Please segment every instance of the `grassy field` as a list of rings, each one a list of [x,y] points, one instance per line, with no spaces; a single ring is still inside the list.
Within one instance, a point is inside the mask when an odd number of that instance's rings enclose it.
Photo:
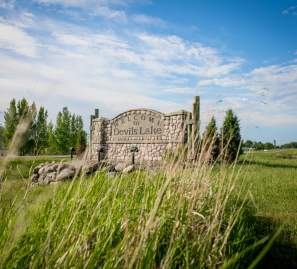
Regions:
[[[7,180],[3,183],[1,192],[0,249],[3,252],[0,259],[0,266],[5,268],[50,267],[68,267],[141,268],[174,268],[178,267],[193,268],[210,268],[219,267],[244,268],[256,260],[257,254],[267,246],[268,239],[258,242],[268,235],[272,236],[282,227],[281,232],[264,258],[257,266],[261,268],[297,268],[297,151],[283,151],[259,152],[244,154],[236,166],[227,168],[215,167],[212,172],[200,166],[192,171],[182,171],[171,169],[167,171],[150,173],[142,172],[119,178],[109,178],[103,171],[91,178],[70,183],[31,188],[27,178],[33,160],[18,160],[11,163],[7,173]],[[34,162],[37,166],[43,159]]]
[[[256,209],[255,214],[255,224],[260,235],[275,231],[278,227],[282,226],[283,230],[269,253],[262,263],[265,263],[267,268],[297,268],[297,150],[284,150],[280,151],[258,152],[243,155],[242,162],[238,166],[243,168],[239,178],[238,186],[251,193],[251,199]]]

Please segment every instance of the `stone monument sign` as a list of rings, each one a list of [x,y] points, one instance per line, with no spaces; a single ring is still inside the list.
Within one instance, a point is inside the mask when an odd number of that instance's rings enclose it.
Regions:
[[[199,116],[193,117],[192,113],[183,110],[167,114],[157,111],[149,109],[132,109],[118,115],[112,119],[108,119],[103,117],[99,117],[99,110],[95,109],[95,115],[91,115],[90,138],[90,158],[94,160],[104,160],[112,163],[123,162],[129,162],[132,156],[136,163],[149,163],[160,162],[167,152],[174,151],[189,141],[189,136],[192,131],[192,126],[199,126],[199,122],[194,123],[193,119],[199,120]],[[195,111],[199,111],[199,98],[196,98],[193,107]]]

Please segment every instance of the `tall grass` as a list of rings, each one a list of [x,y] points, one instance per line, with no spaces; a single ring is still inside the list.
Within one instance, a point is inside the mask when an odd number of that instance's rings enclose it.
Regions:
[[[37,187],[49,189],[49,196],[33,214],[25,214],[27,202],[27,195],[17,202],[3,203],[0,210],[0,268],[177,268],[195,268],[242,267],[251,243],[248,225],[246,221],[245,209],[246,203],[234,189],[237,176],[235,170],[229,174],[223,164],[215,173],[208,160],[211,149],[203,147],[198,159],[190,165],[185,165],[183,155],[166,162],[159,170],[143,171],[139,170],[131,174],[112,177],[105,171],[100,171],[89,178],[77,178],[71,182],[61,184],[57,186]],[[19,229],[20,221],[24,221],[23,228]],[[28,192],[35,192],[36,188],[29,188]]]

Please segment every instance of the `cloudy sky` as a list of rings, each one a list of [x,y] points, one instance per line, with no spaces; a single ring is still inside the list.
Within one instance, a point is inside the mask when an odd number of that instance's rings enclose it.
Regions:
[[[226,1],[216,0],[198,1],[178,0],[0,0],[0,122],[3,121],[3,114],[12,98],[26,98],[46,107],[49,112],[50,119],[54,120],[58,111],[64,106],[68,106],[72,112],[83,115],[87,129],[89,116],[95,107],[100,109],[101,116],[112,117],[130,108],[146,107],[168,112],[180,109],[190,110],[193,96],[200,95],[202,124],[204,126],[212,115],[216,115],[219,125],[227,108],[233,108],[241,120],[243,139],[284,142],[297,140],[297,1],[281,0],[230,0]]]

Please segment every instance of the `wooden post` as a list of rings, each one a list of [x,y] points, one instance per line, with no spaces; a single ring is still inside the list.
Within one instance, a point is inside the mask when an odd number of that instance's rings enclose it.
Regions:
[[[192,114],[193,122],[193,128],[192,132],[193,132],[194,143],[196,143],[198,139],[199,135],[200,123],[200,98],[199,96],[195,96],[193,104],[193,110]]]
[[[90,118],[90,135],[89,148],[90,160],[92,157],[92,133],[93,121],[94,119],[99,117],[99,110],[97,107],[95,110],[95,115],[91,115]]]
[[[192,149],[192,153],[193,159],[196,159],[197,155],[197,147],[199,139],[200,123],[200,97],[195,95],[192,110]]]

